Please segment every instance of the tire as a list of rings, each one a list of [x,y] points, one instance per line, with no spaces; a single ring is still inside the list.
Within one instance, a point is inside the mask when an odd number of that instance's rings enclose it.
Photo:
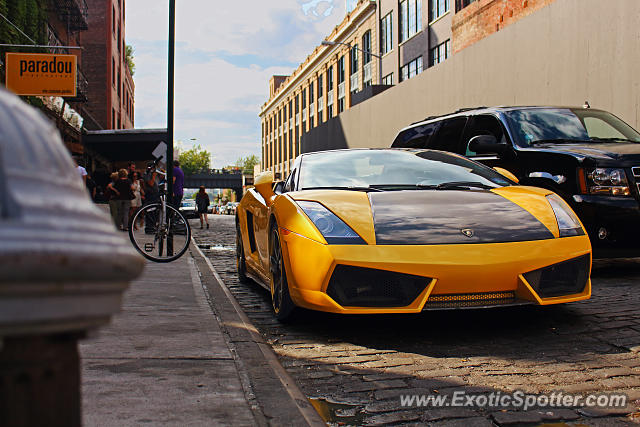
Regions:
[[[239,282],[245,284],[249,282],[250,280],[247,275],[246,263],[241,232],[239,224],[236,224],[236,261],[237,273]]]
[[[275,316],[280,322],[286,322],[291,320],[296,308],[289,294],[288,283],[284,263],[277,225],[273,225],[271,229],[269,246],[270,272],[270,285],[272,300],[272,305]]]
[[[131,219],[129,225],[129,237],[136,250],[146,258],[155,262],[170,262],[176,260],[185,253],[189,246],[191,235],[189,223],[179,211],[170,206],[166,206],[164,227],[160,227],[159,220],[162,206],[159,202],[142,207]],[[139,229],[135,229],[142,218],[145,225]]]

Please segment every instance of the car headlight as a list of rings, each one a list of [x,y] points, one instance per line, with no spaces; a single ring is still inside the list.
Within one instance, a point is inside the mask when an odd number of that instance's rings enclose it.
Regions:
[[[329,244],[367,244],[364,240],[343,221],[321,204],[317,202],[307,201],[297,201],[297,203],[311,220]]]
[[[555,194],[545,196],[547,199],[555,215],[559,230],[559,236],[562,237],[584,235],[584,231],[578,218],[568,204],[561,198]]]
[[[581,170],[581,189],[583,193],[590,194],[598,194],[618,196],[630,196],[630,191],[627,178],[624,169],[610,168],[597,168],[588,172]]]

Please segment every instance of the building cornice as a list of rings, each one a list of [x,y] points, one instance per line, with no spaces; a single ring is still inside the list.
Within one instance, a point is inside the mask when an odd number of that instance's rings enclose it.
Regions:
[[[274,96],[269,99],[262,107],[259,116],[262,117],[271,109],[284,98],[307,76],[308,72],[312,70],[316,67],[326,58],[331,56],[336,49],[344,49],[344,46],[325,46],[319,45],[314,50],[282,84]],[[376,10],[376,0],[360,0],[356,9],[346,15],[342,22],[334,28],[332,32],[324,39],[328,41],[340,41],[355,28],[356,28]]]

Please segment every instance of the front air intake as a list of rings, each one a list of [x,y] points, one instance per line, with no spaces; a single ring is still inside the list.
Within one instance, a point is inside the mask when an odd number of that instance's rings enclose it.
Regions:
[[[411,304],[427,286],[431,282],[431,278],[368,268],[343,265],[337,265],[331,277],[327,290],[327,294],[343,307],[403,307]]]
[[[512,305],[517,303],[516,297],[514,291],[505,291],[501,292],[472,293],[458,294],[445,294],[431,295],[424,306],[424,310],[437,309],[462,308],[468,308],[494,306],[507,305]]]
[[[576,294],[583,291],[587,283],[589,277],[590,263],[590,255],[582,256],[526,273],[523,276],[541,298],[546,298]]]

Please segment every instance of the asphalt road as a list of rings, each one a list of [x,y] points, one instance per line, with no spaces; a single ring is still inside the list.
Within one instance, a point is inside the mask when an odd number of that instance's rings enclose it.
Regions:
[[[371,316],[344,316],[304,311],[293,324],[282,325],[272,317],[269,294],[257,285],[238,284],[235,267],[235,230],[233,217],[212,215],[210,230],[200,230],[198,221],[192,221],[194,238],[209,258],[250,319],[273,348],[283,365],[329,423],[337,425],[389,424],[480,425],[536,424],[562,421],[570,424],[593,425],[623,425],[640,420],[640,310],[640,259],[596,261],[592,272],[593,296],[589,301],[549,307],[518,307],[494,309],[429,312],[417,315]],[[451,397],[460,392],[475,394],[507,393],[515,390],[535,394],[557,391],[586,395],[596,392],[624,392],[629,398],[630,405],[623,409],[563,408],[514,409],[473,405],[466,407],[406,407],[401,404],[400,395],[443,395]]]

